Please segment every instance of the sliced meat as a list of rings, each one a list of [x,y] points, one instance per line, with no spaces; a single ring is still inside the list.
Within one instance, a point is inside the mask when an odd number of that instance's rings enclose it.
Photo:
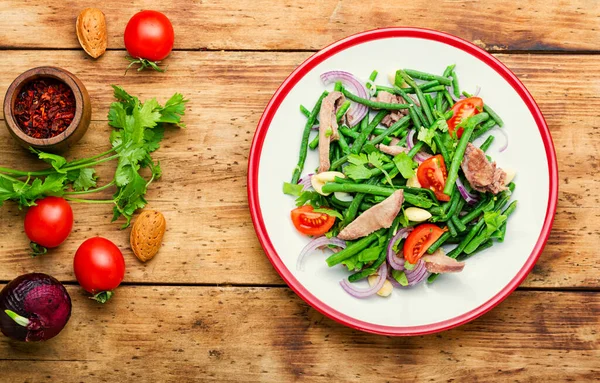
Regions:
[[[399,139],[395,137],[391,138],[391,141],[389,146],[397,146],[399,142],[400,144],[400,139]]]
[[[395,145],[387,146],[389,145],[379,144],[378,149],[382,152],[389,155],[396,156],[399,154],[405,152],[403,153],[409,152],[407,148]]]
[[[453,258],[446,256],[442,250],[439,249],[430,255],[426,255],[421,258],[425,263],[426,268],[429,272],[434,273],[443,273],[458,272],[462,271],[465,265],[465,262],[460,262]]]
[[[319,155],[320,165],[318,171],[319,173],[324,172],[329,170],[330,166],[329,154],[330,150],[330,142],[339,139],[338,126],[336,118],[336,111],[345,101],[345,96],[340,92],[333,91],[324,98],[322,102],[319,114]]]
[[[403,103],[403,99],[399,96],[390,93],[386,91],[379,91],[376,97],[372,99],[373,101],[387,103]],[[387,115],[382,119],[381,124],[387,127],[389,127],[395,123],[409,112],[406,110],[400,110],[396,111],[393,111]]]
[[[505,182],[506,174],[501,168],[497,168],[495,162],[491,163],[488,161],[484,152],[472,144],[468,143],[462,163],[461,167],[470,185],[476,190],[482,192],[489,192],[496,194],[506,189]]]
[[[393,221],[400,211],[403,200],[403,190],[398,190],[389,197],[383,201],[367,210],[347,226],[339,233],[338,238],[345,240],[352,240],[366,236],[379,229],[384,228],[388,228],[392,225]]]

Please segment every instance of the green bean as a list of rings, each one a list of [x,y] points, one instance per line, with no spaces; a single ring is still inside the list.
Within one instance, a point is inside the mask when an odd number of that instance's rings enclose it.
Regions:
[[[314,150],[318,147],[319,143],[319,135],[317,134],[314,139],[310,142],[309,147],[312,150]]]
[[[409,104],[389,103],[377,102],[362,98],[351,93],[344,88],[343,93],[348,99],[353,101],[364,105],[368,107],[373,109],[388,110],[400,110],[409,108]]]
[[[478,138],[493,128],[497,125],[495,120],[491,119],[487,121],[478,129],[473,133],[472,140],[474,140]]]
[[[440,132],[435,132],[434,137],[433,135],[433,140],[439,152],[442,156],[444,160],[445,165],[446,164],[450,163],[450,159],[447,150],[446,146],[443,144]]]
[[[452,64],[448,66],[443,73],[443,77],[449,77],[456,66],[456,64]]]
[[[332,255],[325,260],[330,268],[357,254],[361,251],[367,248],[373,242],[377,239],[381,230],[369,235],[353,243],[344,249],[339,252]]]
[[[305,107],[302,105],[300,105],[300,110],[302,114],[308,118],[309,117],[310,117],[311,112]]]
[[[311,130],[315,120],[320,110],[321,103],[324,98],[328,95],[328,91],[324,91],[318,100],[309,117],[305,125],[302,137],[299,157],[297,165],[294,170],[291,181],[292,184],[297,184],[304,167],[308,149],[308,143]]]
[[[417,85],[422,91],[427,92],[432,92],[431,89],[441,87],[445,89],[445,87],[436,80],[432,81]],[[396,94],[395,88],[383,86],[376,86],[377,91],[385,91],[389,93]],[[401,88],[407,93],[415,94],[415,88],[409,87],[407,88]]]
[[[457,98],[461,96],[460,91],[459,85],[458,78],[455,71],[453,69],[451,73],[452,79],[452,85],[454,94]]]
[[[443,112],[449,109],[449,105],[446,99],[444,98],[443,97],[442,104],[440,111]],[[443,92],[442,92],[439,93],[442,94],[442,98],[444,94]]]
[[[404,72],[413,78],[420,79],[420,80],[429,81],[436,80],[441,84],[448,86],[452,83],[449,79],[445,77],[427,73],[419,71],[409,69],[405,69]],[[410,83],[408,84],[412,86]]]
[[[469,254],[465,254],[461,256],[461,260],[464,260],[471,257],[476,254],[484,250],[493,246],[493,241],[490,239],[488,239],[488,240],[482,243],[476,250]]]
[[[480,147],[480,149],[484,152],[486,152],[487,151],[494,140],[494,136],[492,136],[490,135],[486,140]]]
[[[369,144],[376,145],[382,142],[385,138],[403,128],[407,128],[410,121],[410,116],[405,116],[399,120],[388,128],[383,132],[368,142]]]
[[[426,93],[424,96],[431,110],[434,110],[434,102],[432,96],[430,94]]]
[[[422,141],[418,141],[413,147],[407,154],[408,156],[412,158],[420,151],[424,144]]]
[[[411,105],[409,109],[409,113],[414,124],[415,128],[417,128],[422,125],[425,125],[426,123],[424,118],[420,112],[420,107],[417,106],[412,98],[401,88],[396,87],[393,89],[395,93],[400,95],[405,101]]]
[[[330,145],[330,163],[335,161],[340,158],[340,148],[338,142],[331,142]]]
[[[446,223],[451,237],[455,237],[458,235],[456,227],[454,225],[451,220],[448,220]]]
[[[369,80],[373,82],[374,81],[375,81],[378,75],[378,71],[377,70],[373,70],[370,76],[369,75]]]
[[[444,232],[427,250],[427,254],[432,254],[451,237],[451,233],[449,232]]]
[[[432,113],[426,100],[423,93],[410,76],[403,70],[398,71],[404,80],[407,84],[415,89],[417,97],[420,103],[426,117],[426,122],[429,124],[425,127],[429,127],[434,121]],[[446,80],[448,79],[443,79]]]
[[[325,193],[339,192],[356,193],[362,193],[381,196],[388,197],[396,191],[394,189],[380,186],[365,184],[358,184],[342,183],[344,184],[332,183],[331,182],[325,184],[321,190]]]
[[[486,113],[496,122],[496,124],[501,127],[505,126],[503,121],[495,111],[486,103],[484,103],[484,107],[483,108]],[[467,97],[471,97],[473,96],[466,91],[462,93]]]
[[[330,202],[345,209],[351,206],[352,201],[344,201],[339,199],[334,195],[332,194],[330,197]]]
[[[485,231],[484,231],[478,235],[474,238],[465,246],[463,250],[465,254],[470,254],[476,250],[482,243],[489,239],[491,234],[489,234]],[[500,211],[510,198],[510,194],[506,193],[501,196],[497,202],[497,206],[494,207],[494,211]],[[515,210],[516,206],[516,200],[504,211],[511,213]],[[480,222],[485,220],[481,219]]]
[[[442,92],[438,92],[436,95],[435,106],[436,110],[440,111],[438,112],[443,112],[442,108],[443,94]]]
[[[343,155],[347,155],[350,153],[350,149],[345,137],[343,133],[340,132],[338,140],[338,144],[340,148]]]
[[[346,213],[342,222],[342,227],[345,227],[352,222],[355,218],[357,214],[359,208],[366,194],[360,193],[356,194],[354,198],[351,202]]]
[[[516,208],[517,202],[518,201],[513,201],[502,214],[507,216],[507,218],[513,213]],[[499,242],[503,242],[506,233],[507,223],[508,220],[501,225],[500,230],[500,236],[497,238]]]
[[[343,86],[341,82],[342,81],[336,81],[335,85],[334,86],[334,91],[336,91],[341,92],[341,91],[343,87]]]
[[[483,212],[490,211],[493,207],[493,199],[482,199],[469,213],[461,218],[461,222],[466,225],[468,224],[476,218]]]
[[[445,222],[449,220],[456,213],[461,200],[461,198],[460,193],[453,193],[452,195],[451,193],[450,205],[448,210],[445,214],[440,216],[434,217],[432,219],[433,222]]]
[[[443,92],[443,94],[450,107],[454,106],[455,103],[450,94],[447,90]]]
[[[340,126],[339,131],[346,136],[351,138],[354,139],[358,138],[359,134],[359,132],[356,132],[347,127],[343,125],[344,126]]]
[[[469,118],[466,123],[464,130],[454,154],[448,174],[447,180],[444,189],[444,194],[449,194],[454,186],[458,176],[458,172],[465,153],[466,148],[475,127],[478,123],[490,117],[485,113],[480,113]]]
[[[466,229],[466,225],[462,223],[457,214],[456,214],[451,217],[451,221],[459,232],[464,232]]]
[[[346,162],[347,162],[348,156],[347,155],[340,157],[338,160],[332,163],[331,162],[330,170],[332,170],[332,171],[336,169],[342,165]]]
[[[357,154],[361,151],[363,146],[373,131],[379,124],[388,113],[387,111],[383,110],[377,113],[377,114],[369,124],[365,130],[361,131],[359,135],[353,144],[352,149],[352,153]]]

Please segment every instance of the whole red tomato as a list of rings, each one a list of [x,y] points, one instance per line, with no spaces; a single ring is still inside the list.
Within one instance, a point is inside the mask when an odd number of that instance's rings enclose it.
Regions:
[[[171,23],[167,17],[161,12],[149,10],[145,10],[134,15],[129,21],[125,29],[124,36],[124,41],[126,49],[131,56],[136,59],[143,59],[151,61],[159,61],[165,59],[172,50],[174,41],[174,31]]]
[[[25,233],[32,242],[32,248],[36,244],[45,248],[53,248],[58,246],[64,242],[71,232],[73,225],[73,213],[71,207],[67,201],[62,198],[56,197],[46,197],[43,199],[36,201],[36,206],[30,207],[25,217],[24,224]]]
[[[94,295],[97,300],[103,303],[112,296],[112,291],[118,287],[124,278],[125,270],[125,264],[123,256],[120,250],[114,243],[107,239],[100,237],[93,237],[83,242],[78,249],[74,258],[74,270],[76,278],[83,289]]]

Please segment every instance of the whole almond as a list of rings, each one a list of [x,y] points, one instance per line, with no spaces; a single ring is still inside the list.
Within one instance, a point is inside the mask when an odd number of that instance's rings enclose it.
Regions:
[[[76,23],[76,30],[78,39],[80,44],[87,54],[94,58],[97,58],[105,52],[107,47],[107,30],[105,16],[103,12],[96,8],[86,8],[78,15]]]
[[[135,255],[140,261],[145,262],[153,258],[159,251],[166,228],[166,221],[163,215],[159,211],[145,210],[139,215],[132,228],[130,236],[130,245]]]

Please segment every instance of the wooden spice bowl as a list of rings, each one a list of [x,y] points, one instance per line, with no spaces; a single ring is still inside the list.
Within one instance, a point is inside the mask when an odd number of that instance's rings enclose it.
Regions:
[[[23,73],[15,79],[8,88],[4,101],[3,107],[6,124],[8,129],[11,134],[21,146],[27,148],[31,147],[45,151],[54,152],[58,152],[63,151],[81,139],[88,129],[91,119],[91,104],[88,92],[82,82],[74,75],[68,71],[57,67],[45,66],[31,69]],[[20,127],[14,115],[14,106],[18,95],[22,88],[31,81],[37,80],[43,78],[47,78],[59,80],[68,86],[73,93],[75,100],[75,112],[73,120],[67,128],[61,133],[53,137],[44,139],[31,137],[24,132]]]

